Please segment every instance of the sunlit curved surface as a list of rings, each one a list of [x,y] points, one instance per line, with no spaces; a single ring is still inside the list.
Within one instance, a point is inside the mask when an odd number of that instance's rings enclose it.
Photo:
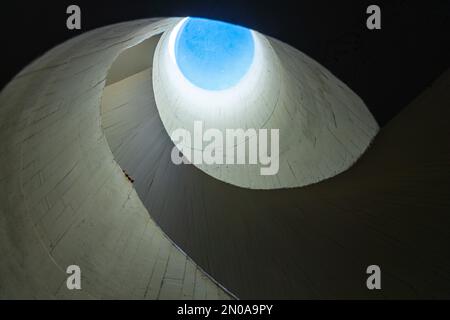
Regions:
[[[153,77],[154,93],[160,116],[169,135],[181,150],[193,150],[184,154],[189,161],[206,173],[219,180],[241,187],[256,189],[273,189],[305,186],[333,177],[352,166],[368,147],[379,129],[377,124],[362,100],[343,83],[322,66],[291,46],[253,31],[254,47],[253,63],[238,84],[225,90],[206,90],[192,84],[181,72],[173,55],[176,39],[186,20],[182,20],[163,34],[155,52]],[[181,128],[195,136],[195,121],[202,121],[203,132],[209,129],[219,130],[225,137],[227,129],[257,130],[262,129],[279,130],[279,166],[267,175],[261,174],[262,165],[245,163],[229,165],[239,147],[258,142],[257,133],[250,132],[245,139],[238,139],[234,144],[214,147],[223,159],[222,163],[207,164],[195,160],[194,156],[197,151],[203,152],[208,146],[207,142],[197,146],[174,139],[174,134]]]

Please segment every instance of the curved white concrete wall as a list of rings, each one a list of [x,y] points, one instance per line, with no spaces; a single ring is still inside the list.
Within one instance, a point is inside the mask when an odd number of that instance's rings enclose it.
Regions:
[[[162,32],[175,23],[178,19],[151,19],[123,23],[94,30],[81,35],[54,48],[28,66],[10,82],[0,94],[0,241],[0,298],[125,298],[129,299],[210,298],[230,298],[200,268],[171,242],[154,222],[114,158],[101,128],[100,105],[108,71],[116,58],[122,51]],[[81,266],[82,290],[68,290],[66,286],[66,267],[73,264]]]
[[[361,163],[339,176],[310,187],[268,191],[238,188],[218,180],[192,166],[175,166],[169,161],[172,142],[167,136],[151,96],[152,76],[148,68],[132,75],[120,69],[116,81],[105,87],[107,73],[120,53],[173,27],[180,19],[165,19],[128,22],[91,31],[56,47],[24,69],[0,92],[0,288],[0,298],[230,298],[200,268],[171,242],[149,216],[153,217],[176,242],[209,272],[243,298],[374,298],[449,297],[448,271],[450,264],[448,242],[448,152],[442,152],[449,132],[448,117],[437,116],[447,112],[449,74],[443,77],[389,124]],[[301,131],[283,132],[288,142],[282,148],[286,158],[292,151],[305,168],[317,173],[321,158],[312,157],[314,152],[336,150],[332,155],[353,159],[376,130],[361,100],[344,85],[310,59],[291,47],[269,38],[266,43],[280,76],[278,101],[267,126],[276,127],[300,125]],[[117,119],[119,128],[108,128],[116,138],[123,138],[123,123],[141,134],[125,143],[136,178],[134,186],[125,178],[111,151],[118,145],[108,144],[101,126],[113,124]],[[388,284],[381,295],[368,291],[361,283],[360,272],[375,260],[384,266]],[[66,266],[77,263],[82,268],[82,291],[66,290]],[[137,118],[153,130],[139,130],[134,126]],[[295,154],[298,143],[312,154]],[[249,183],[250,178],[243,176],[241,181]],[[280,107],[290,115],[277,112]],[[101,101],[105,112],[101,118]],[[131,104],[121,110],[123,102]]]
[[[177,127],[191,128],[194,120],[203,120],[208,128],[280,128],[281,156],[280,170],[277,176],[259,176],[259,168],[248,166],[199,166],[202,170],[221,180],[241,186],[264,189],[305,185],[331,176],[349,167],[364,150],[377,130],[376,124],[359,98],[321,66],[291,47],[254,32],[256,43],[256,60],[242,87],[231,89],[233,98],[209,96],[201,103],[177,89],[166,48],[173,28],[181,19],[171,19],[134,21],[106,27],[86,33],[52,49],[17,75],[0,94],[1,143],[0,190],[0,250],[5,259],[0,260],[0,297],[15,298],[182,298],[229,297],[203,271],[171,242],[153,221],[133,188],[114,159],[101,127],[100,105],[108,72],[116,58],[125,50],[163,32],[154,57],[153,83],[158,110],[168,132]],[[66,267],[72,264],[81,265],[84,288],[80,291],[66,290]],[[129,78],[119,78],[112,86],[126,90]],[[213,101],[212,109],[204,109]],[[149,82],[149,97],[153,94]]]
[[[229,89],[220,91],[209,91],[198,88],[188,82],[179,71],[172,53],[176,33],[181,21],[173,29],[162,36],[155,53],[153,80],[155,97],[161,118],[170,136],[179,128],[187,129],[194,136],[194,121],[203,121],[203,130],[211,128],[219,129],[225,136],[225,129],[279,129],[280,137],[280,166],[277,175],[260,175],[260,165],[238,165],[216,164],[212,165],[193,163],[200,169],[218,179],[238,186],[256,189],[267,189],[304,186],[333,176],[349,168],[364,152],[378,131],[378,125],[360,98],[322,66],[302,53],[286,44],[253,31],[255,43],[255,59],[248,73],[237,85]],[[224,148],[223,152],[225,160],[230,153]],[[181,142],[180,146],[194,148]],[[257,139],[255,134],[248,139]],[[193,159],[186,155],[192,163]]]

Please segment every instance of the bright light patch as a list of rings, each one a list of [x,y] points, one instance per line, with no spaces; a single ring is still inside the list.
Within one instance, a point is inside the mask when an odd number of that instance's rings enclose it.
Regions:
[[[218,21],[199,18],[189,18],[184,20],[183,24],[178,32],[175,43],[175,56],[177,64],[183,75],[193,84],[203,89],[210,90],[223,90],[231,87],[238,83],[247,72],[252,64],[254,55],[254,43],[253,36],[250,30],[242,27]]]

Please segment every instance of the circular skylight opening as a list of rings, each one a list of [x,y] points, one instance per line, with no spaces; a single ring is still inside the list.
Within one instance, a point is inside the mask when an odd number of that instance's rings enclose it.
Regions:
[[[254,42],[252,32],[246,28],[223,22],[200,18],[187,18],[178,32],[175,43],[175,56],[177,64],[183,75],[194,85],[207,90],[223,90],[231,87],[237,84],[248,71],[252,63],[254,55]]]

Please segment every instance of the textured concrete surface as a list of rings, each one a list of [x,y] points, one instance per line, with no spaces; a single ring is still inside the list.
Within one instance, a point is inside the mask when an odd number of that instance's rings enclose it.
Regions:
[[[249,190],[221,182],[193,166],[174,166],[170,160],[170,152],[173,145],[155,111],[150,112],[136,97],[145,96],[140,90],[148,91],[150,70],[129,79],[135,90],[117,88],[106,91],[104,103],[114,110],[118,106],[117,115],[109,114],[107,121],[117,124],[105,131],[118,162],[135,180],[134,184],[139,196],[154,218],[175,242],[216,279],[241,298],[415,298],[450,297],[449,219],[450,155],[446,146],[450,130],[448,112],[450,73],[446,73],[435,85],[418,98],[387,126],[383,128],[371,147],[354,166],[344,173],[315,185],[287,190]],[[383,272],[382,291],[376,292],[367,290],[365,283],[367,265],[379,264]],[[126,102],[118,100],[119,92],[128,92],[132,98]],[[115,143],[120,136],[127,139]],[[152,98],[148,105],[154,107]]]
[[[120,164],[135,180],[136,191],[154,219],[173,240],[211,275],[240,298],[450,298],[450,198],[450,154],[448,146],[449,129],[450,71],[443,77],[380,131],[373,144],[353,167],[340,175],[313,185],[300,188],[273,190],[254,190],[236,187],[218,180],[191,165],[177,166],[170,161],[170,152],[173,145],[158,117],[150,116],[138,128],[126,129],[125,123],[132,123],[142,116],[142,105],[132,102],[119,108],[120,115],[109,117],[108,121],[121,118],[123,125],[106,133],[109,141],[114,141],[120,134],[128,138],[121,146],[114,144],[113,150]],[[366,267],[373,264],[380,265],[382,272],[382,291],[371,291],[366,288]],[[112,97],[108,100],[115,106],[123,103]],[[148,77],[149,73],[144,72],[135,77]],[[123,129],[131,134],[118,133]]]
[[[207,277],[206,273],[240,298],[417,298],[450,297],[450,198],[450,151],[447,147],[449,132],[450,71],[379,132],[372,145],[350,169],[334,177],[307,187],[275,190],[251,190],[224,183],[194,166],[176,166],[170,161],[171,141],[153,103],[153,95],[133,94],[133,90],[151,92],[150,68],[114,82],[103,90],[106,74],[120,52],[171,26],[177,20],[162,20],[154,24],[147,20],[115,25],[92,31],[55,48],[22,71],[0,94],[0,234],[0,297],[13,298],[202,298],[229,297]],[[65,267],[69,264],[78,264],[82,267],[83,291],[65,291]],[[377,263],[382,269],[382,291],[369,291],[366,287],[366,266]],[[123,168],[135,181],[133,185],[124,177]],[[164,234],[186,253],[189,258],[176,248]]]
[[[169,134],[181,127],[189,131],[193,137],[194,121],[202,120],[204,129],[212,128],[221,130],[225,136],[225,129],[279,129],[279,171],[274,175],[260,175],[260,165],[241,165],[217,164],[213,165],[195,164],[198,168],[222,181],[241,187],[256,189],[269,189],[304,186],[324,180],[344,171],[351,167],[364,152],[378,131],[378,125],[362,100],[343,83],[317,62],[289,45],[255,32],[255,54],[254,63],[243,80],[234,88],[222,91],[207,91],[191,87],[182,77],[171,57],[172,32],[165,32],[156,48],[153,78],[155,97],[162,121]],[[231,150],[235,155],[236,145],[246,142],[236,142],[232,150],[223,149],[225,159]],[[247,140],[252,141],[258,137],[252,134]]]
[[[230,298],[204,272],[169,240],[151,218],[133,188],[114,159],[100,125],[100,104],[107,71],[120,52],[167,28],[174,20],[139,21],[111,26],[89,32],[60,45],[32,63],[10,82],[0,95],[0,137],[1,141],[0,176],[0,298],[96,298],[185,299]],[[66,289],[66,267],[72,264],[81,266],[82,291]]]

